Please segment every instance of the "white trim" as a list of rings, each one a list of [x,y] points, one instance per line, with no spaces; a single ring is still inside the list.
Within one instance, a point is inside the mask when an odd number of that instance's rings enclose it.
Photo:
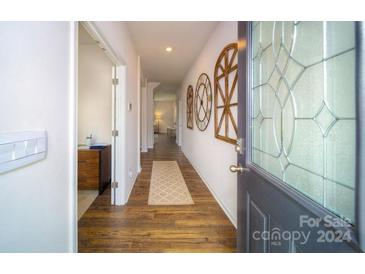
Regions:
[[[127,203],[129,199],[131,193],[133,189],[139,174],[140,174],[140,173],[142,169],[139,171],[137,171],[137,173],[134,177],[132,181],[134,182],[132,183],[130,189],[126,192],[128,193],[125,198],[123,204],[123,205]]]
[[[96,40],[99,46],[100,47],[104,49],[106,54],[110,59],[116,66],[124,65],[124,62],[121,62],[120,57],[119,59],[117,55],[109,44],[102,36],[95,25],[94,22],[86,21],[88,22],[80,22],[82,25],[94,40]]]
[[[70,22],[70,45],[69,43],[70,51],[69,57],[70,67],[69,77],[68,102],[69,109],[68,112],[68,122],[69,132],[68,136],[69,144],[69,179],[68,177],[69,185],[69,232],[69,252],[77,252],[78,248],[77,246],[78,238],[78,227],[77,204],[77,135],[78,127],[77,122],[78,86],[77,88],[78,80],[78,22]]]
[[[189,161],[194,169],[196,171],[215,199],[224,212],[236,229],[237,229],[237,219],[233,217],[227,208],[224,204],[219,198],[218,196],[213,190],[207,181],[202,174],[201,174],[189,155],[183,150],[182,151],[185,156]]]
[[[126,106],[127,108],[126,99],[126,70],[127,70],[126,66],[120,65],[122,66],[116,66],[116,75],[119,80],[119,83],[116,87],[116,102],[119,107],[118,108],[116,114],[116,128],[119,132],[119,135],[116,139],[116,166],[120,167],[116,169],[115,180],[121,185],[116,189],[115,198],[115,205],[122,205],[125,195],[125,185],[128,180],[123,174],[126,174],[127,167],[126,165],[127,161],[126,156],[126,117],[127,113]]]
[[[141,65],[140,56],[138,56],[137,59],[137,151],[136,149],[137,157],[137,169],[140,170],[141,168],[140,152],[141,144]]]
[[[111,157],[112,158],[111,165],[111,182],[113,182],[117,181],[116,178],[116,171],[117,151],[117,145],[119,141],[119,137],[117,136],[113,136],[113,134],[111,134],[111,150],[112,148]],[[118,128],[116,122],[119,117],[118,118],[118,114],[117,110],[120,108],[117,108],[118,104],[117,99],[117,88],[113,83],[112,88],[112,110],[111,129],[113,130],[117,130]],[[112,79],[117,79],[117,67],[113,64],[111,76],[112,76]],[[111,187],[111,204],[115,206],[115,189]]]

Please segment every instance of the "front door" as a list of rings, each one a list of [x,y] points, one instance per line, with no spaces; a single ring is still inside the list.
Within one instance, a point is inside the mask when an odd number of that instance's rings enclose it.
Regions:
[[[362,23],[346,22],[239,22],[239,104],[238,115],[240,146],[237,165],[230,168],[238,173],[238,252],[352,252],[361,251],[364,220],[362,216],[364,179],[361,168],[364,155],[362,122],[364,94],[361,74],[363,58]]]

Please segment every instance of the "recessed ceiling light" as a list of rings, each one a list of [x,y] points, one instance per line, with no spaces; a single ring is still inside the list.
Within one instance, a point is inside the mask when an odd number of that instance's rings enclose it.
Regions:
[[[164,49],[168,52],[171,52],[172,51],[172,47],[166,47],[166,49]]]

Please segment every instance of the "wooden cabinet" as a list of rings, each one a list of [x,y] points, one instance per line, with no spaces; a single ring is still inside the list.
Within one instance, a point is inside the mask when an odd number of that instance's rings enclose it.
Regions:
[[[98,190],[100,195],[102,193],[111,181],[111,146],[109,145],[102,149],[78,149],[78,190]]]

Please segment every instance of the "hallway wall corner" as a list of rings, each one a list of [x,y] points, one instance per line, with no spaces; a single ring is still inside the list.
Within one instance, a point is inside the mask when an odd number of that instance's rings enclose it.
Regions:
[[[220,22],[208,40],[195,62],[189,70],[184,79],[181,86],[178,97],[182,102],[182,144],[181,148],[220,205],[235,226],[236,225],[237,215],[237,175],[229,171],[229,165],[237,162],[237,155],[233,145],[215,138],[214,129],[214,111],[212,108],[211,119],[205,131],[200,131],[196,126],[194,120],[194,128],[190,129],[186,127],[186,99],[187,89],[189,85],[195,86],[199,76],[202,73],[206,73],[213,84],[213,78],[215,63],[221,51],[226,45],[237,41],[237,22]]]

